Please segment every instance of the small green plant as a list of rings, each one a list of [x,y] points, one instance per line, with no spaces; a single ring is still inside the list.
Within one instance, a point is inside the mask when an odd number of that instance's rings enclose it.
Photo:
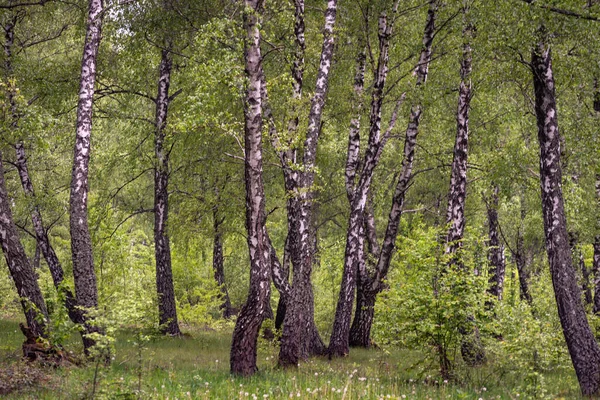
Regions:
[[[426,354],[432,354],[437,364],[442,379],[451,379],[465,332],[482,327],[486,322],[485,304],[489,297],[486,292],[487,282],[485,278],[474,273],[473,260],[462,258],[464,265],[458,265],[451,263],[438,239],[441,233],[438,229],[425,227],[419,224],[408,234],[399,240],[397,263],[394,268],[389,290],[383,293],[381,300],[377,303],[375,329],[376,341],[422,351]]]

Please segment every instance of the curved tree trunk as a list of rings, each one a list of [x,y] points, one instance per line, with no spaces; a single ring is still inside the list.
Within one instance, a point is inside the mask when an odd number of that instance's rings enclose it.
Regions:
[[[103,0],[89,0],[89,5],[85,43],[83,53],[80,81],[79,98],[77,109],[76,138],[75,142],[70,197],[70,221],[71,243],[75,288],[77,304],[84,309],[84,351],[89,356],[89,350],[96,343],[88,334],[101,331],[88,311],[96,310],[98,305],[97,285],[92,252],[92,246],[88,223],[88,212],[87,201],[89,188],[88,183],[88,173],[90,154],[90,144],[92,124],[92,110],[96,71],[96,60],[100,42],[103,11]]]
[[[71,290],[62,284],[64,280],[64,273],[60,262],[49,239],[48,234],[44,226],[41,214],[36,204],[31,212],[31,217],[38,248],[39,248],[47,263],[52,277],[55,288],[63,294],[65,298],[65,306],[69,317],[73,323],[80,324],[84,323],[82,311],[77,306],[76,300]],[[16,165],[25,194],[31,199],[35,198],[32,182],[29,175],[25,151],[23,143],[19,142],[16,146],[16,154],[17,156]]]
[[[169,149],[165,148],[165,130],[167,122],[169,101],[170,103],[169,92],[172,64],[171,44],[169,43],[166,48],[162,50],[156,101],[155,121],[155,183],[154,214],[155,218],[154,227],[156,278],[158,301],[160,330],[165,334],[176,336],[182,335],[178,324],[172,270],[170,244],[168,230],[168,207]]]
[[[550,49],[545,38],[545,31],[543,27],[539,30],[542,38],[533,50],[531,64],[535,93],[535,108],[537,120],[540,149],[540,179],[546,246],[559,316],[567,345],[582,392],[584,396],[598,395],[600,387],[600,349],[590,328],[584,308],[581,301],[581,292],[578,285],[570,251],[561,184],[562,176],[560,160],[560,135],[558,129],[554,82]]]
[[[364,57],[359,54],[357,73],[355,79],[355,94],[358,98],[356,110],[357,116],[352,120],[349,135],[348,152],[346,166],[346,189],[351,208],[347,231],[342,280],[332,333],[328,349],[330,357],[346,356],[349,351],[352,310],[359,269],[364,268],[364,237],[365,212],[374,171],[379,161],[383,149],[396,122],[399,107],[404,97],[404,94],[397,103],[388,128],[385,133],[381,136],[381,123],[385,84],[388,72],[389,50],[389,42],[392,35],[393,21],[399,5],[398,0],[393,7],[393,15],[390,22],[384,12],[380,15],[378,24],[379,54],[374,80],[371,104],[369,134],[367,147],[362,162],[358,162],[360,141],[359,136],[360,111],[362,107],[360,97],[362,93],[364,81]],[[365,272],[362,281],[367,286],[369,280]]]
[[[0,244],[12,278],[15,284],[26,319],[28,325],[32,333],[36,337],[45,337],[47,333],[46,330],[48,314],[40,288],[38,284],[37,277],[28,259],[20,240],[16,226],[10,208],[10,200],[7,192],[2,159],[2,155],[0,152]]]
[[[42,217],[36,204],[31,211],[31,218],[37,243],[36,254],[38,249],[41,250],[50,270],[54,285],[65,297],[65,305],[69,316],[72,321],[77,324],[83,323],[82,314],[80,310],[76,307],[76,301],[72,291],[66,287],[61,285],[64,279],[64,272],[56,254],[49,240],[47,232],[44,227]],[[24,145],[22,141],[18,141],[15,147],[16,153],[16,161],[15,163],[24,192],[27,197],[32,200],[35,198],[33,184],[30,178],[27,163],[27,159]],[[12,58],[14,42],[14,30],[17,19],[15,18],[4,25],[5,37],[4,49],[5,55],[5,72],[8,79],[13,78],[13,71]],[[15,96],[14,88],[9,88],[8,93],[8,98],[11,111],[11,122],[10,127],[12,131],[17,131],[20,116]]]
[[[366,296],[366,307],[357,307],[355,314],[356,324],[354,329],[350,328],[350,342],[357,346],[370,346],[370,339],[366,339],[370,334],[373,318],[370,314],[373,310],[369,304],[376,301],[376,295],[383,289],[393,254],[406,194],[411,182],[416,143],[422,111],[420,103],[415,103],[411,108],[405,138],[402,165],[399,177],[392,200],[392,204],[388,219],[385,235],[381,244],[381,248],[371,252],[377,261],[372,275],[361,273],[360,282],[362,295]],[[435,22],[438,4],[437,0],[430,0],[422,41],[423,45],[415,72],[417,89],[422,88],[426,82],[431,58],[433,41],[435,33]],[[373,216],[366,212],[366,225],[360,228],[365,227],[369,246],[373,247],[377,242],[376,238],[369,238],[375,230],[371,228],[367,229]],[[359,273],[364,267],[364,259],[358,263]],[[347,164],[347,192],[349,187],[348,162]],[[351,133],[350,141],[354,140]],[[349,156],[351,148],[349,144]]]
[[[244,26],[247,33],[245,47],[245,63],[248,82],[245,103],[245,175],[246,197],[246,225],[250,264],[250,285],[247,300],[239,314],[233,334],[230,356],[230,371],[234,374],[246,376],[254,374],[257,370],[257,343],[260,327],[265,317],[266,306],[270,293],[270,281],[271,271],[270,264],[271,248],[265,226],[265,199],[262,175],[262,124],[261,62],[259,21],[263,6],[263,0],[245,0],[245,6],[248,11],[244,11]]]

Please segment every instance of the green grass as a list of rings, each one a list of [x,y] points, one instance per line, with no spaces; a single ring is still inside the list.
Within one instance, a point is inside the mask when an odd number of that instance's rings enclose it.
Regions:
[[[123,399],[271,399],[275,398],[330,399],[443,399],[514,399],[538,397],[559,398],[579,398],[578,386],[573,373],[549,373],[532,380],[533,375],[523,371],[499,370],[492,365],[474,369],[460,368],[457,372],[458,382],[445,383],[438,378],[421,353],[400,349],[389,352],[378,350],[352,350],[350,357],[329,361],[325,359],[314,359],[300,365],[297,370],[282,370],[276,367],[278,347],[261,340],[259,352],[259,373],[249,378],[232,377],[229,373],[229,351],[231,332],[188,329],[189,337],[181,338],[153,337],[141,346],[136,344],[136,333],[132,331],[121,332],[117,335],[115,357],[109,369],[92,364],[57,368],[28,367],[20,359],[20,348],[22,337],[16,321],[0,320],[0,379],[6,379],[7,371],[12,371],[13,376],[30,374],[31,378],[19,390],[7,395],[8,399],[77,399],[90,398],[95,391],[95,398]],[[81,351],[77,336],[66,347],[76,352]],[[536,386],[541,378],[544,383]]]

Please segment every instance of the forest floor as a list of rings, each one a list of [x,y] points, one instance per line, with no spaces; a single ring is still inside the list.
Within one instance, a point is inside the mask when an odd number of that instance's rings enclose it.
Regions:
[[[319,358],[303,363],[295,370],[281,370],[276,367],[278,346],[261,338],[258,357],[259,373],[250,378],[232,377],[229,373],[229,351],[231,332],[206,329],[186,329],[187,335],[182,338],[170,338],[147,336],[142,341],[138,332],[124,331],[116,336],[114,360],[108,368],[92,363],[82,366],[44,367],[21,360],[21,345],[23,338],[16,321],[0,319],[0,395],[10,399],[79,399],[96,398],[119,399],[256,399],[291,398],[312,399],[503,399],[544,398],[580,398],[575,376],[559,376],[548,373],[535,380],[526,377],[528,371],[498,371],[490,365],[478,368],[457,371],[458,381],[444,382],[435,373],[435,368],[428,369],[420,353],[404,350],[389,351],[353,349],[349,357],[331,361]],[[76,352],[81,350],[74,336],[66,347]]]

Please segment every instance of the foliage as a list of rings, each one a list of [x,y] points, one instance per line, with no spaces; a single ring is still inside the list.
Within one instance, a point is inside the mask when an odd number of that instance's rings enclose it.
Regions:
[[[459,359],[460,349],[465,331],[472,325],[482,330],[487,322],[487,315],[485,303],[491,300],[486,292],[487,284],[486,278],[471,272],[476,268],[480,270],[485,269],[485,265],[475,265],[463,257],[464,267],[451,262],[439,241],[442,230],[425,226],[417,220],[410,228],[409,232],[398,241],[398,254],[399,258],[388,281],[389,289],[382,294],[376,309],[375,340],[382,344],[399,346],[422,351],[426,354],[431,354],[438,364],[443,378],[449,377],[454,366]]]

